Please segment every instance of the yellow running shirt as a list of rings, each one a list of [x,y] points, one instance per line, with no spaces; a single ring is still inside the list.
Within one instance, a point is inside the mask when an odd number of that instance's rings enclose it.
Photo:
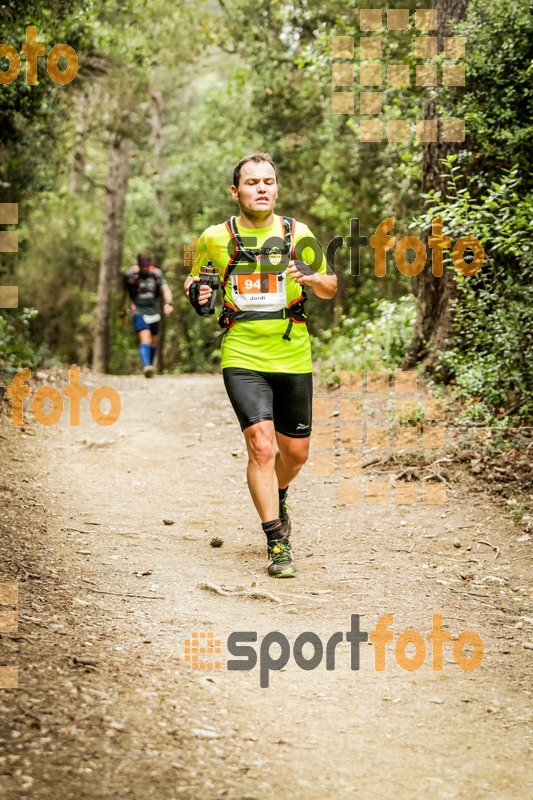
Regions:
[[[290,332],[290,341],[282,338],[289,323],[288,319],[236,321],[222,338],[222,368],[237,367],[259,371],[298,374],[312,372],[310,341],[306,323],[294,323]],[[190,275],[198,276],[200,269],[210,261],[223,278],[229,260],[234,250],[234,244],[226,227],[224,223],[206,228],[198,242],[196,259]],[[224,301],[241,308],[245,301],[238,302],[239,297],[254,297],[255,287],[271,286],[267,293],[276,287],[276,278],[267,278],[264,265],[245,267],[239,264],[225,286]],[[245,249],[258,250],[269,241],[267,246],[284,244],[285,234],[282,217],[275,215],[273,223],[265,228],[246,228],[236,225]],[[326,259],[317,241],[307,226],[297,220],[293,240],[294,247],[305,238],[313,239],[315,244],[296,249],[298,258],[312,265],[313,271],[323,275],[327,273]],[[280,278],[277,287],[282,283],[287,305],[299,297],[303,288],[292,277],[286,276],[286,280]],[[262,294],[250,302],[268,302],[268,296],[277,299],[277,307],[283,306],[278,289],[275,295]],[[281,273],[273,267],[273,274]],[[252,295],[244,295],[247,288]],[[268,306],[264,305],[262,310],[268,310]],[[276,263],[273,256],[270,263]]]

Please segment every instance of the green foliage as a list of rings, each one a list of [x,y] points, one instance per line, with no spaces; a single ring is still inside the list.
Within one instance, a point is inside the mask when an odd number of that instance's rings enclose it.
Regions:
[[[31,211],[31,229],[23,224],[21,233],[25,251],[18,270],[19,295],[26,300],[30,299],[39,308],[39,315],[31,327],[37,342],[46,343],[57,358],[68,363],[87,363],[91,344],[94,321],[93,313],[102,228],[98,221],[93,219],[91,206],[82,199],[77,201],[65,192],[57,193],[42,193],[35,203],[28,204]]]
[[[39,313],[34,309],[22,308],[21,311],[14,311],[0,310],[0,372],[13,372],[26,367],[33,368],[39,364],[46,352],[44,348],[35,349],[30,333],[30,323]]]
[[[218,368],[220,357],[220,342],[217,338],[221,331],[216,322],[216,316],[206,318],[198,316],[194,311],[183,295],[178,294],[178,299],[175,305],[175,319],[169,322],[166,336],[167,352],[172,353],[172,367],[175,371],[186,372],[211,372]],[[219,304],[217,311],[221,309]]]
[[[530,241],[533,231],[533,193],[522,194],[523,177],[516,167],[504,171],[500,179],[491,183],[485,195],[473,197],[467,188],[461,188],[460,168],[457,164],[457,155],[445,159],[445,167],[449,172],[446,202],[438,194],[428,194],[428,209],[417,222],[427,229],[435,217],[443,218],[445,231],[455,240],[466,232],[480,240],[485,249],[485,262],[480,273],[467,278],[456,275],[457,296],[453,301],[455,338],[449,351],[441,353],[442,361],[453,373],[460,395],[471,401],[473,414],[478,418],[489,415],[517,412],[526,418],[533,410],[533,317],[533,248]],[[448,268],[454,267],[448,255]]]
[[[312,340],[314,357],[319,361],[321,373],[328,383],[338,382],[338,372],[345,370],[359,370],[394,369],[399,367],[407,349],[413,330],[416,312],[416,305],[414,297],[407,295],[395,302],[382,299],[373,304],[373,319],[360,319],[345,318],[339,328],[323,332]]]
[[[41,57],[37,59],[37,84],[27,85],[25,73],[25,58],[21,59],[20,74],[11,84],[0,86],[0,185],[3,201],[22,202],[30,190],[39,191],[52,185],[61,166],[60,153],[57,147],[56,132],[68,111],[68,101],[75,89],[77,78],[69,85],[59,86],[48,77],[45,58]],[[37,27],[38,41],[45,45],[45,55],[57,43],[66,43],[75,49],[81,62],[91,43],[88,35],[86,11],[83,2],[32,0],[21,2],[16,1],[2,6],[1,42],[12,44],[19,53],[26,38],[26,26],[33,25]],[[1,59],[3,69],[7,62]]]
[[[465,91],[454,91],[454,113],[466,122],[468,148],[472,154],[468,168],[473,184],[484,185],[484,176],[517,164],[521,172],[526,190],[532,187],[531,164],[533,160],[533,17],[529,0],[492,0],[489,4],[483,0],[470,0],[467,20],[458,27],[456,33],[465,36],[467,42],[466,61],[467,77]]]
[[[109,364],[109,371],[113,374],[130,374],[138,370],[139,360],[138,343],[137,336],[133,331],[132,319],[129,316],[123,323],[118,316],[118,304],[115,297],[115,302],[112,303],[111,316],[111,325],[110,336],[111,342]]]
[[[418,400],[412,403],[412,407],[399,414],[396,409],[395,409],[389,413],[390,423],[397,426],[412,427],[422,426],[426,419],[424,404],[422,401]]]

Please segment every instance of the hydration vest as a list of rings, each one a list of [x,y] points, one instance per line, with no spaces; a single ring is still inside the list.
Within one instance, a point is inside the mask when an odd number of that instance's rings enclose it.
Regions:
[[[257,256],[279,253],[291,260],[296,260],[296,254],[294,248],[295,219],[288,217],[282,217],[285,235],[283,248],[262,247],[255,250],[245,248],[243,242],[236,225],[236,216],[232,217],[224,223],[234,244],[234,250],[226,268],[221,283],[223,293],[229,279],[237,264],[242,263],[257,264]],[[304,306],[307,299],[306,292],[302,290],[301,295],[285,307],[276,311],[256,310],[241,310],[225,299],[223,309],[218,320],[218,324],[227,331],[238,321],[277,319],[289,319],[288,325],[282,338],[290,342],[290,332],[294,323],[306,324],[307,317]]]
[[[138,265],[131,266],[128,271],[130,278],[127,289],[128,288],[131,299],[134,299],[137,295],[139,286],[140,274],[140,269]],[[155,266],[151,265],[147,274],[145,277],[153,277],[156,285],[155,296],[158,297],[160,293],[161,283],[159,272]]]

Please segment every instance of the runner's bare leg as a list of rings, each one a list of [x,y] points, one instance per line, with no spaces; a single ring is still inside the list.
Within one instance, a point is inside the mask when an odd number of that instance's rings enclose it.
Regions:
[[[273,420],[264,420],[245,428],[244,432],[248,453],[247,478],[249,490],[254,504],[262,522],[266,522],[276,519],[279,514],[278,491],[278,483],[275,466],[276,462],[276,438]]]
[[[292,482],[308,459],[310,443],[310,437],[294,438],[275,432],[278,449],[275,462],[275,469],[278,481],[279,488],[285,488]]]
[[[245,428],[244,432],[248,453],[247,480],[251,496],[262,522],[274,520],[279,516],[279,504],[278,489],[281,485],[284,489],[294,479],[308,458],[310,437],[300,438],[288,437],[275,431],[273,421],[265,420]]]

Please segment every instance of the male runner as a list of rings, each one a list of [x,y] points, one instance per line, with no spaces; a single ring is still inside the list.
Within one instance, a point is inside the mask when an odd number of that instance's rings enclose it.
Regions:
[[[124,307],[127,292],[129,295],[134,327],[139,337],[139,351],[145,377],[149,378],[154,375],[154,363],[157,352],[157,343],[161,314],[161,294],[164,301],[163,310],[166,316],[173,311],[172,294],[162,271],[151,264],[151,256],[147,253],[139,253],[137,259],[137,265],[130,268],[123,274],[123,289],[119,304],[121,320],[125,319],[126,313]]]
[[[310,342],[301,300],[303,287],[310,287],[319,298],[330,299],[336,292],[336,275],[327,273],[325,255],[305,224],[273,214],[278,192],[276,169],[268,153],[256,153],[242,159],[234,170],[231,194],[239,206],[239,216],[225,223],[206,228],[198,242],[198,258],[184,284],[186,295],[196,308],[207,303],[212,292],[210,286],[201,284],[190,293],[191,284],[199,281],[199,271],[209,263],[221,273],[224,298],[224,317],[227,330],[222,339],[222,367],[225,386],[243,431],[248,451],[247,479],[249,490],[267,538],[268,572],[273,577],[294,577],[296,570],[289,540],[291,526],[286,504],[288,487],[308,458],[311,427],[312,391],[312,370]],[[308,237],[308,247],[302,240]]]

